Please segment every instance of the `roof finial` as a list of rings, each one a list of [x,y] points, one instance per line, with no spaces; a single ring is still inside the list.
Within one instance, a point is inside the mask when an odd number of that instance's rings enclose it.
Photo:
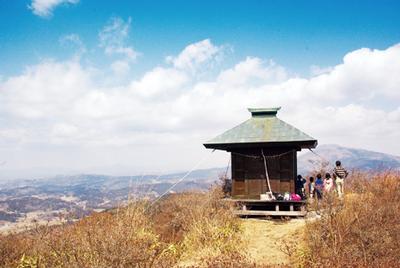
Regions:
[[[276,116],[276,115],[278,111],[282,107],[273,107],[271,108],[248,108],[248,111],[251,112],[252,116]]]

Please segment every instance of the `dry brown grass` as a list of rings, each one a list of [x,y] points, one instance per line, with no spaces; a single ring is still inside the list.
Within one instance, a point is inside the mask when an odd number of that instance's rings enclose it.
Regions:
[[[38,227],[26,233],[11,235],[4,237],[0,240],[1,256],[1,265],[5,267],[121,267],[127,267],[131,266],[144,267],[149,264],[157,263],[164,249],[150,223],[144,214],[144,207],[142,203],[114,213],[96,213],[74,224],[54,227]],[[21,241],[21,245],[12,246],[14,240]]]
[[[170,195],[152,206],[145,202],[134,202],[127,206],[112,211],[92,214],[76,223],[59,226],[38,227],[27,232],[0,236],[0,267],[169,267],[270,267],[247,252],[246,235],[240,220],[234,217],[228,204],[221,201],[222,192],[216,189],[206,193],[186,193]],[[303,238],[302,231],[287,243],[283,236],[276,234],[280,243],[281,251],[287,254],[292,262],[266,262],[272,265],[282,263],[282,267],[400,267],[400,174],[393,172],[368,175],[359,173],[352,176],[346,183],[346,195],[344,200],[338,200],[335,195],[325,196],[320,206],[321,218],[306,224]],[[263,243],[262,234],[259,234],[260,241],[258,250],[269,250],[269,243]],[[272,234],[268,239],[274,239]]]
[[[0,237],[0,267],[174,267],[182,266],[199,267],[214,267],[229,260],[235,260],[234,265],[247,264],[247,258],[239,251],[242,245],[240,223],[230,212],[230,208],[220,200],[221,195],[220,191],[215,189],[207,193],[189,193],[170,195],[151,207],[145,202],[135,202],[126,207],[109,212],[95,213],[74,224],[67,224],[55,227],[38,227],[25,233],[15,234]]]
[[[174,195],[160,203],[152,209],[151,214],[152,220],[162,224],[157,224],[156,229],[162,238],[162,240],[173,244],[179,256],[179,260],[176,265],[180,267],[250,267],[254,267],[247,257],[244,250],[245,246],[245,242],[242,238],[242,230],[240,220],[234,217],[231,210],[232,208],[229,204],[221,200],[223,193],[216,189],[205,194],[195,193],[185,193],[178,195]]]
[[[340,200],[333,195],[325,197],[321,205],[322,218],[306,225],[305,233],[305,246],[301,252],[299,262],[305,267],[400,267],[400,176],[398,172],[386,172],[374,174],[356,173],[346,181],[346,195],[344,200]]]

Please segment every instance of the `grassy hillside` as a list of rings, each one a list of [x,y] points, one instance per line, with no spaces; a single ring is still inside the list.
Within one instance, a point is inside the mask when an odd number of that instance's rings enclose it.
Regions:
[[[247,261],[241,251],[243,244],[239,219],[233,217],[228,206],[220,200],[219,190],[212,190],[208,194],[194,193],[188,193],[172,195],[151,206],[146,202],[135,202],[126,207],[107,212],[95,213],[74,224],[67,224],[55,227],[38,227],[25,233],[15,234],[0,237],[0,266],[5,267],[171,267],[175,265],[196,267],[200,264],[205,267],[214,266],[225,267],[225,263],[235,261],[239,266]]]
[[[105,212],[93,214],[75,223],[51,227],[39,227],[23,233],[0,236],[0,267],[274,267],[280,264],[284,267],[400,267],[400,177],[398,173],[389,172],[370,175],[368,179],[366,174],[354,174],[347,182],[346,195],[343,201],[328,195],[322,203],[310,205],[310,209],[317,209],[321,217],[310,220],[280,221],[269,221],[241,220],[232,216],[231,208],[221,200],[221,195],[218,188],[206,193],[185,193],[171,195],[151,206],[146,202],[133,202],[128,206]]]

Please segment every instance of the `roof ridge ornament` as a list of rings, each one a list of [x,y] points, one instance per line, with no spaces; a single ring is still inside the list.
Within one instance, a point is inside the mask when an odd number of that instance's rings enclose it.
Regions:
[[[276,116],[277,112],[282,108],[280,107],[272,107],[268,108],[248,108],[248,110],[252,115],[252,117],[259,116]]]

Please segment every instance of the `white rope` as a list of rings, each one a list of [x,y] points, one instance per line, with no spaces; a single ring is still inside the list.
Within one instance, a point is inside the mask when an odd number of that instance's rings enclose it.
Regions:
[[[269,176],[268,172],[267,165],[266,157],[265,157],[263,149],[261,149],[261,151],[264,161],[265,172],[268,186],[269,193],[273,193],[272,192],[270,184]]]
[[[188,176],[204,162],[207,160],[215,150],[215,148],[211,153],[211,154],[207,155],[200,160],[195,166],[182,177],[175,183],[162,194],[153,201],[150,205],[151,206],[155,204],[158,201],[165,195],[170,192],[173,188],[181,182]],[[160,176],[158,178],[162,176],[160,174]]]
[[[233,154],[249,158],[258,159],[262,158],[259,156],[251,155],[243,154],[235,152],[230,152]]]
[[[251,155],[243,154],[235,152],[230,152],[233,154],[245,157],[256,159],[261,159],[259,158],[263,159],[264,157],[267,158],[279,158],[287,154],[294,152],[296,150],[291,150],[280,154],[272,155],[264,155],[263,157],[254,155]]]

